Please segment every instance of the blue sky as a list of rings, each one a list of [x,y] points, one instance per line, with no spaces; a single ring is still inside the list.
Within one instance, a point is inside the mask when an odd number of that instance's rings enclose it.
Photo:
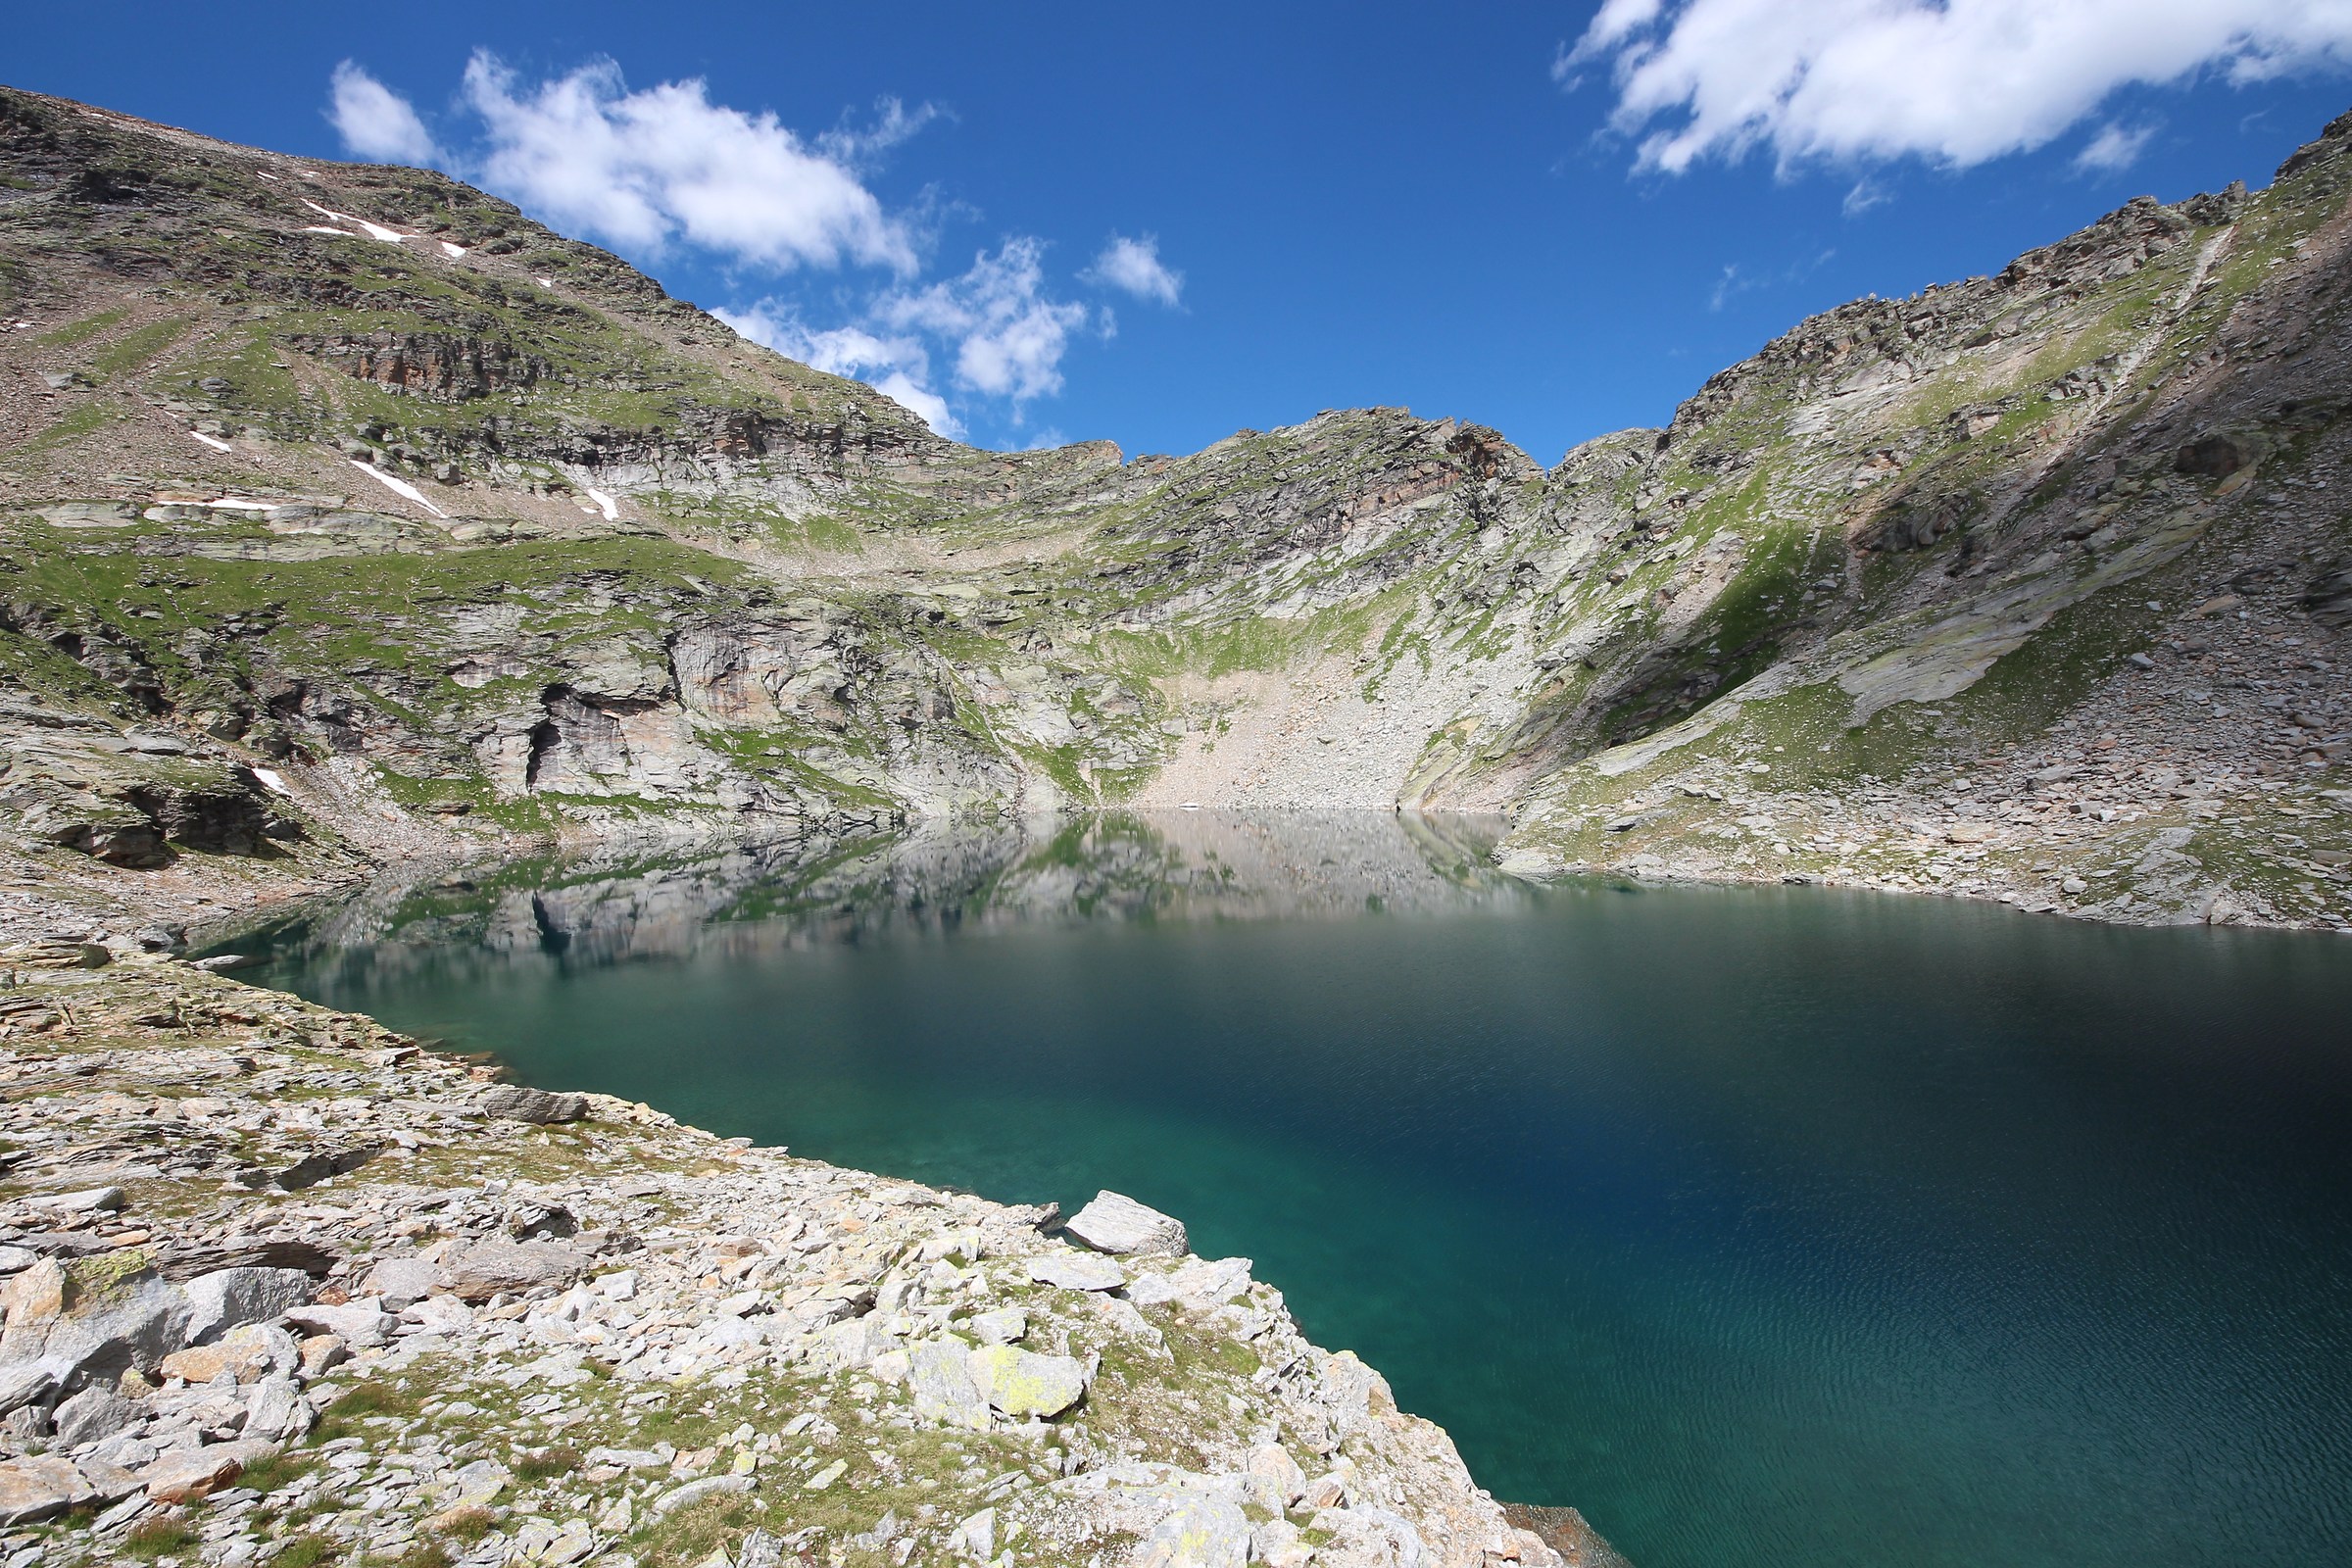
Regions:
[[[1494,424],[1545,464],[1590,435],[1667,419],[1680,398],[1811,311],[1992,270],[2144,191],[2171,200],[2269,172],[2352,101],[2352,8],[2342,0],[1634,0],[1448,8],[1378,4],[1149,7],[795,4],[267,6],[221,3],[19,8],[0,46],[0,78],[254,144],[322,157],[400,152],[498,190],[561,228],[604,244],[769,341],[888,387],[950,431],[991,447],[1106,436],[1130,452],[1194,450],[1242,426],[1271,428],[1330,408],[1381,403]]]

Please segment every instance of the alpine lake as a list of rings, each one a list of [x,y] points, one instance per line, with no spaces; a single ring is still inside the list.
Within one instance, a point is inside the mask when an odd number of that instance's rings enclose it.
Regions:
[[[1184,1218],[1200,1255],[1249,1255],[1319,1345],[1355,1349],[1390,1379],[1401,1406],[1446,1426],[1481,1483],[1505,1499],[1576,1505],[1641,1568],[2309,1566],[2352,1562],[2352,943],[2334,935],[2081,924],[1976,903],[1822,890],[1511,881],[1486,864],[1494,823],[1381,815],[1184,812],[950,827],[816,854],[787,845],[648,849],[389,882],[244,935],[248,977],[505,1063],[519,1082],[639,1099],[691,1123],[836,1163],[1068,1209],[1107,1187]]]

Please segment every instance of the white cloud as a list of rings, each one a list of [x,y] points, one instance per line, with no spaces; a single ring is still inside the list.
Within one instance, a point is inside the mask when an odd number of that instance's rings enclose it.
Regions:
[[[846,123],[816,137],[816,146],[826,156],[849,167],[869,167],[882,156],[911,138],[944,113],[929,102],[909,110],[896,96],[884,96],[876,101],[874,122],[861,129]]]
[[[2120,122],[2109,122],[2075,156],[2074,167],[2081,173],[2103,173],[2120,172],[2135,162],[2158,128],[2154,123],[2127,126]]]
[[[655,254],[677,238],[742,263],[781,270],[799,266],[835,267],[847,261],[911,273],[917,262],[906,231],[844,164],[807,146],[771,114],[751,115],[710,102],[699,78],[628,91],[615,65],[603,61],[529,88],[488,52],[476,52],[465,73],[466,99],[483,121],[490,140],[481,169],[483,180],[558,224]]]
[[[820,370],[863,380],[924,419],[935,433],[954,440],[966,432],[944,398],[929,387],[929,356],[922,342],[911,336],[885,337],[858,326],[817,329],[807,326],[790,307],[769,299],[741,311],[717,309],[711,313],[741,335]]]
[[[949,384],[960,394],[1008,401],[1017,426],[1024,403],[1061,390],[1060,365],[1073,335],[1087,326],[1092,313],[1084,306],[1052,299],[1042,271],[1043,241],[1014,236],[993,253],[981,252],[965,273],[925,287],[885,290],[866,302],[858,321],[839,327],[811,328],[788,303],[770,299],[742,310],[713,312],[741,334],[822,370],[861,379],[915,412],[940,435],[960,439],[966,425],[941,390],[932,369],[935,353],[950,365]]]
[[[1088,281],[1121,290],[1139,298],[1172,307],[1178,305],[1184,279],[1182,272],[1167,268],[1159,258],[1157,237],[1148,232],[1137,239],[1114,234],[1084,276]]]
[[[440,161],[443,155],[413,106],[353,62],[345,59],[332,72],[329,117],[347,150],[364,159],[424,166]]]
[[[1784,169],[1810,161],[1854,162],[1915,156],[1958,168],[2043,146],[2091,115],[2120,87],[2176,82],[2206,70],[2240,83],[2297,70],[2352,68],[2352,0],[1606,0],[1578,43],[1555,60],[1554,76],[1572,88],[1587,64],[1607,62],[1616,86],[1612,127],[1639,139],[1640,167],[1678,173],[1705,156],[1734,160],[1767,146]],[[2101,155],[2126,152],[2120,135]]]
[[[873,313],[877,320],[900,330],[921,330],[953,343],[956,380],[968,390],[1020,402],[1057,392],[1062,384],[1059,367],[1071,334],[1083,327],[1091,315],[1085,306],[1054,301],[1046,294],[1042,269],[1043,243],[1033,237],[1011,237],[993,255],[982,251],[966,273],[920,290],[893,293],[876,302]]]
[[[858,172],[946,114],[884,96],[869,119],[803,139],[768,113],[752,115],[712,101],[699,78],[631,91],[612,61],[598,61],[562,75],[527,83],[488,51],[476,51],[465,72],[463,102],[479,123],[456,153],[441,153],[409,103],[349,62],[335,73],[333,117],[348,145],[370,156],[437,157],[549,222],[645,255],[695,250],[737,266],[780,270],[867,265],[896,273],[852,307],[822,312],[840,324],[810,325],[805,301],[773,297],[715,315],[744,336],[825,371],[861,379],[916,414],[941,435],[960,440],[973,414],[993,401],[1018,430],[1030,402],[1062,390],[1062,365],[1074,335],[1095,326],[1106,339],[1116,331],[1110,311],[1056,299],[1045,278],[1043,240],[1018,235],[977,255],[963,274],[923,284],[914,232],[940,210],[918,197],[914,220],[885,210]],[[1183,277],[1160,261],[1154,236],[1113,236],[1088,275],[1092,280],[1171,306],[1180,300]]]

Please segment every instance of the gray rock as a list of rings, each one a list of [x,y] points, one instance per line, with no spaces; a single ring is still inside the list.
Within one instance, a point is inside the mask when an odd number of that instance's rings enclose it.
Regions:
[[[185,1288],[191,1307],[187,1342],[191,1344],[210,1344],[237,1326],[273,1321],[310,1299],[315,1286],[307,1274],[295,1269],[236,1267],[213,1271],[190,1280]]]
[[[656,1514],[666,1514],[686,1505],[713,1496],[731,1494],[739,1494],[753,1492],[755,1485],[754,1477],[746,1475],[723,1475],[691,1482],[664,1494],[653,1504]]]
[[[877,1356],[903,1348],[901,1342],[872,1314],[832,1325],[816,1335],[811,1356],[812,1367],[817,1370],[853,1370],[867,1367]]]
[[[380,1297],[387,1311],[399,1312],[428,1297],[444,1278],[440,1264],[418,1257],[393,1257],[376,1261],[364,1283],[367,1292]]]
[[[32,1197],[21,1200],[24,1206],[53,1213],[86,1213],[104,1211],[119,1211],[127,1205],[125,1198],[120,1187],[105,1186],[61,1194]]]
[[[911,1348],[908,1382],[917,1415],[969,1429],[985,1430],[989,1423],[989,1406],[973,1380],[969,1367],[969,1354],[961,1345],[951,1341],[922,1343]]]
[[[278,1452],[275,1445],[256,1440],[239,1441],[167,1453],[137,1473],[151,1499],[169,1504],[200,1500],[234,1481],[247,1466]]]
[[[310,1430],[314,1420],[314,1412],[291,1378],[271,1374],[254,1384],[247,1401],[243,1435],[248,1438],[286,1442],[302,1437]]]
[[[1154,1525],[1129,1560],[1132,1568],[1247,1568],[1250,1537],[1250,1522],[1240,1506],[1221,1497],[1194,1496],[1183,1499]]]
[[[62,1368],[43,1360],[23,1360],[0,1365],[0,1417],[26,1406],[43,1403],[60,1388]]]
[[[188,1297],[179,1287],[152,1273],[140,1273],[111,1283],[76,1302],[67,1314],[48,1321],[35,1356],[58,1366],[62,1383],[111,1379],[131,1368],[150,1374],[166,1356],[184,1347],[191,1308]],[[20,1337],[10,1335],[12,1348]]]
[[[1153,1305],[1177,1300],[1200,1310],[1230,1302],[1246,1295],[1251,1284],[1251,1260],[1243,1257],[1216,1260],[1191,1259],[1166,1275],[1148,1274],[1138,1278],[1128,1290],[1128,1298],[1140,1305]]]
[[[991,1406],[1016,1418],[1035,1417],[1050,1419],[1069,1410],[1085,1396],[1089,1381],[1084,1363],[1067,1356],[1038,1354],[1006,1345],[995,1345],[970,1352],[965,1362],[970,1381]]]
[[[509,1243],[490,1240],[458,1250],[443,1259],[442,1270],[452,1294],[466,1301],[479,1302],[501,1294],[518,1295],[541,1286],[566,1287],[583,1274],[590,1259],[574,1250],[547,1242]]]
[[[1108,1258],[1064,1252],[1048,1254],[1028,1260],[1028,1273],[1032,1281],[1073,1290],[1100,1292],[1118,1290],[1128,1282],[1125,1272]]]
[[[51,1416],[59,1446],[71,1448],[102,1441],[140,1419],[140,1410],[112,1385],[97,1383],[60,1403]]]
[[[985,1345],[993,1346],[1013,1344],[1026,1337],[1028,1327],[1027,1312],[1019,1307],[1006,1307],[975,1315],[965,1325]]]
[[[95,1490],[73,1463],[58,1457],[36,1456],[0,1463],[0,1528],[12,1528],[48,1518],[95,1498]]]
[[[586,1113],[587,1102],[583,1095],[551,1093],[516,1085],[497,1085],[484,1092],[476,1102],[476,1108],[493,1117],[540,1125],[565,1123],[581,1119]]]
[[[1125,1255],[1184,1255],[1189,1250],[1189,1240],[1183,1223],[1122,1195],[1103,1191],[1065,1223],[1064,1232],[1098,1251]]]
[[[295,1308],[286,1314],[286,1321],[307,1335],[332,1334],[357,1349],[382,1345],[393,1330],[398,1320],[381,1310],[378,1303],[368,1299],[339,1306],[312,1304]]]

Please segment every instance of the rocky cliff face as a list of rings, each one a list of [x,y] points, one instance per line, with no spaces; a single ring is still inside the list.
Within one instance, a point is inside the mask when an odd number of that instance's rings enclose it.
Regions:
[[[1192,457],[1124,457],[1105,443],[1003,455],[944,443],[887,398],[759,350],[627,268],[441,175],[256,153],[35,94],[0,95],[0,672],[17,693],[1,805],[47,876],[82,887],[87,855],[218,868],[232,840],[306,875],[403,847],[527,831],[855,833],[937,815],[1118,805],[1496,808],[1514,817],[1508,864],[1948,888],[2106,917],[2342,923],[2345,521],[2328,495],[2345,442],[2345,121],[2284,166],[2271,189],[2134,203],[2000,273],[1819,316],[1703,385],[1666,428],[1604,436],[1544,469],[1494,431],[1376,408],[1233,437]],[[142,803],[196,769],[251,802],[244,829],[193,837]]]

